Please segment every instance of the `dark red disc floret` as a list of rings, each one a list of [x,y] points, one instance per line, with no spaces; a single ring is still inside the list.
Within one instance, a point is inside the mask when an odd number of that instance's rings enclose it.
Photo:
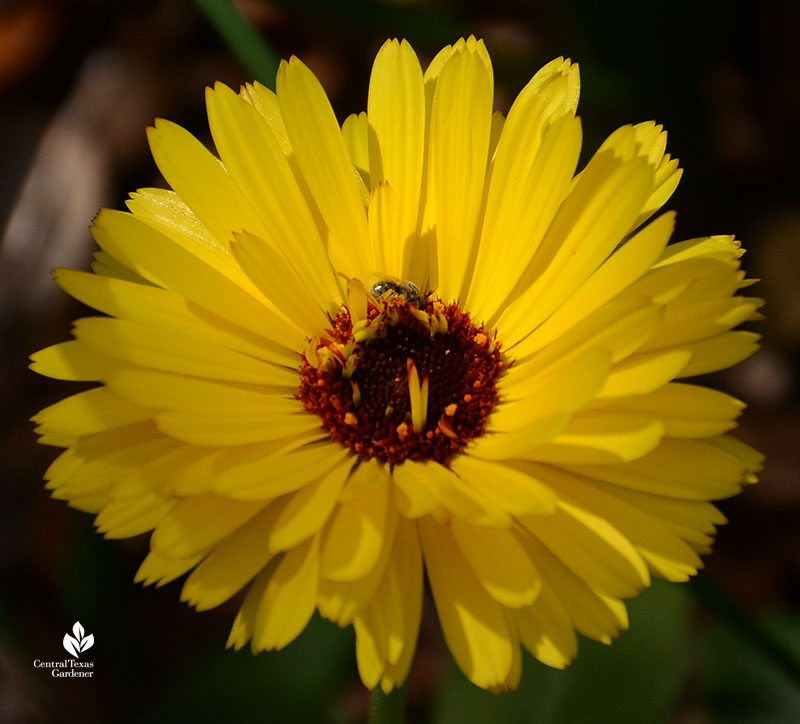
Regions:
[[[353,326],[348,309],[343,307],[334,319],[326,337],[316,341],[318,365],[302,360],[298,396],[307,410],[317,414],[331,437],[357,453],[361,459],[375,458],[394,465],[405,460],[432,460],[446,464],[472,440],[485,433],[488,418],[498,401],[497,383],[508,363],[503,360],[499,344],[454,303],[449,305],[427,298],[420,308],[398,296],[369,306],[367,319],[370,330],[365,339],[353,345]],[[427,411],[425,426],[414,431],[409,394],[408,360],[413,361],[420,381],[428,380]]]

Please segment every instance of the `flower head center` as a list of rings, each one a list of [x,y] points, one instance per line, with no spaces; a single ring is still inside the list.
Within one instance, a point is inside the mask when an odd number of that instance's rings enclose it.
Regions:
[[[346,307],[341,309],[324,337],[314,340],[300,368],[301,385],[297,394],[307,410],[318,414],[330,435],[364,459],[375,458],[390,463],[428,459],[446,463],[470,441],[484,433],[489,415],[498,401],[497,381],[508,364],[503,360],[498,342],[454,303],[449,305],[427,298],[418,303],[399,293],[371,301],[366,319],[354,325]]]

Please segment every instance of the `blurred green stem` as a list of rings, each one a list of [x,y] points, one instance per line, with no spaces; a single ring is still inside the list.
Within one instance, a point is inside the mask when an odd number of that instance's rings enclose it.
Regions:
[[[694,579],[690,585],[697,598],[725,624],[739,633],[753,645],[797,685],[800,686],[800,657],[792,647],[788,646],[784,639],[778,635],[762,622],[747,613],[732,600],[705,575],[701,574]]]
[[[379,683],[371,692],[370,697],[370,701],[369,724],[403,724],[404,719],[405,697],[405,685],[399,688],[392,690],[388,695],[383,693]]]
[[[195,0],[196,4],[209,20],[237,59],[254,78],[274,91],[275,79],[278,67],[278,59],[256,29],[234,6],[230,0]]]

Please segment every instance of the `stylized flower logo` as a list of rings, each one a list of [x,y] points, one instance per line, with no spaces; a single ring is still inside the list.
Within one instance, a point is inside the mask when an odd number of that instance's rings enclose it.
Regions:
[[[85,630],[78,620],[76,621],[72,630],[74,636],[70,636],[70,633],[65,634],[63,641],[63,645],[66,651],[78,659],[81,652],[86,650],[92,647],[94,643],[94,636],[91,634],[85,636]]]

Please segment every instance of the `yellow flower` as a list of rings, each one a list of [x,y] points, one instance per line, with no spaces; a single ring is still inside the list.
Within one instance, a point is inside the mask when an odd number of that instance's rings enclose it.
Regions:
[[[420,621],[425,569],[447,643],[462,670],[476,685],[497,691],[516,687],[521,673],[520,644],[546,665],[562,668],[577,654],[576,632],[607,643],[628,625],[623,601],[648,587],[651,575],[682,582],[696,572],[723,517],[711,503],[754,481],[760,455],[727,435],[744,405],[719,391],[676,380],[730,366],[754,352],[758,336],[731,328],[757,316],[760,300],[733,295],[746,284],[734,237],[714,236],[669,244],[674,214],[652,217],[675,190],[681,171],[665,151],[666,133],[651,121],[613,132],[579,174],[578,66],[560,58],[540,69],[504,116],[493,112],[493,74],[484,44],[471,37],[441,50],[424,73],[408,42],[388,41],[373,63],[367,111],[338,124],[320,83],[296,57],[280,65],[276,94],[255,83],[236,93],[221,84],[207,91],[208,118],[219,160],[183,129],[160,119],[148,133],[155,161],[172,190],[144,189],[132,194],[127,213],[103,210],[92,228],[99,247],[92,273],[58,270],[55,278],[68,293],[106,315],[76,321],[74,339],[35,353],[32,368],[51,377],[102,383],[46,408],[35,417],[42,443],[66,448],[45,475],[54,496],[95,515],[98,530],[113,539],[154,531],[136,581],[162,584],[188,572],[181,598],[200,610],[217,606],[248,587],[228,641],[238,649],[249,640],[254,651],[284,647],[302,631],[313,612],[355,630],[358,667],[366,687],[400,685],[409,671]]]

